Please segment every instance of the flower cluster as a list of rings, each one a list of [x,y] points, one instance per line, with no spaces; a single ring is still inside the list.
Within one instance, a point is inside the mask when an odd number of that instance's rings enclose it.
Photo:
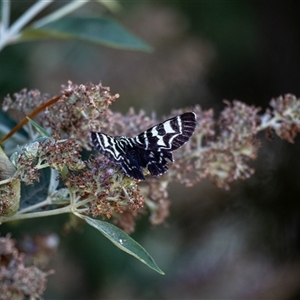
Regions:
[[[24,115],[28,115],[36,108],[40,106],[48,100],[50,99],[50,95],[48,94],[43,94],[39,91],[37,90],[33,90],[27,91],[27,89],[22,89],[20,92],[16,93],[12,97],[9,95],[5,97],[2,103],[2,109],[4,112],[9,111],[14,111],[16,116],[15,117],[15,118],[20,117],[19,114],[20,112],[24,114]]]
[[[42,143],[40,153],[41,153],[39,157],[40,162],[46,162],[51,167],[62,173],[65,167],[72,171],[76,171],[84,168],[85,166],[84,162],[81,159],[81,155],[80,153],[82,149],[75,140],[71,139],[64,140],[60,140],[58,136],[53,136],[53,137]]]
[[[115,222],[121,226],[125,231],[130,232],[134,230],[134,218],[139,210],[144,204],[144,198],[140,191],[137,182],[128,178],[109,161],[102,157],[97,157],[99,158],[89,159],[86,163],[86,168],[76,173],[70,172],[64,180],[64,183],[72,193],[76,193],[76,198],[80,200],[79,204],[84,203],[82,207],[85,214],[91,215],[94,217],[100,216],[108,218],[113,217]]]
[[[257,114],[259,109],[253,106],[249,106],[239,101],[234,101],[232,104],[226,101],[227,106],[221,114],[217,123],[219,134],[214,140],[207,141],[207,142],[203,149],[197,149],[196,153],[200,152],[203,156],[203,162],[202,166],[204,170],[201,176],[206,176],[212,180],[219,187],[229,188],[228,184],[236,180],[249,178],[253,174],[254,170],[249,167],[247,163],[248,159],[255,159],[257,154],[259,143],[255,141],[255,136],[257,132],[257,126],[259,119]]]
[[[101,124],[105,117],[109,112],[108,108],[112,102],[120,96],[118,94],[111,96],[109,87],[103,87],[101,83],[97,85],[90,83],[80,85],[76,85],[71,82],[69,82],[68,86],[63,87],[61,93],[63,96],[60,101],[46,111],[43,117],[44,120],[42,126],[46,128],[48,127],[52,128],[53,132],[57,133],[62,137],[73,138],[81,142],[84,146],[88,148],[88,138],[91,127],[95,124]]]
[[[43,127],[67,139],[62,141],[56,134],[49,138],[40,138],[20,148],[12,158],[16,171],[14,177],[26,183],[32,183],[39,179],[38,169],[50,167],[58,171],[68,192],[63,192],[64,197],[72,197],[77,209],[86,214],[110,218],[129,233],[134,230],[135,220],[140,213],[145,213],[145,206],[149,209],[151,224],[159,224],[168,216],[169,210],[168,184],[174,180],[190,186],[207,177],[219,187],[228,189],[230,184],[235,181],[249,178],[255,171],[247,164],[256,157],[260,144],[256,136],[261,130],[274,130],[278,136],[292,142],[296,134],[300,129],[300,101],[294,95],[288,95],[274,99],[270,102],[271,108],[261,115],[259,108],[247,105],[239,101],[225,101],[227,106],[216,120],[212,110],[203,111],[199,105],[191,109],[196,113],[198,122],[194,134],[188,143],[174,153],[175,163],[169,166],[169,171],[159,178],[149,178],[145,184],[126,177],[120,169],[101,155],[83,161],[81,154],[81,147],[90,150],[88,136],[90,130],[101,131],[114,136],[134,136],[160,122],[154,114],[149,118],[143,110],[137,113],[132,109],[125,115],[111,112],[108,107],[119,95],[111,96],[108,89],[99,84],[73,85],[70,81],[68,86],[64,88],[58,101],[41,113],[38,119]],[[47,98],[36,91],[26,92],[15,95],[16,104],[7,96],[4,106],[8,108],[20,109],[25,112],[35,106],[33,102],[42,103]],[[185,110],[175,110],[168,118],[185,112]]]
[[[158,122],[156,115],[152,113],[151,117],[147,116],[146,112],[142,110],[137,112],[132,108],[130,108],[127,114],[123,115],[120,113],[114,113],[110,111],[107,114],[103,122],[99,123],[93,127],[93,131],[101,131],[113,136],[127,136],[132,137],[153,126],[157,124]]]
[[[37,140],[22,147],[12,155],[11,159],[16,168],[14,176],[16,178],[27,184],[33,184],[34,182],[39,180],[39,174],[38,170],[45,167],[51,167],[62,173],[66,167],[70,170],[79,170],[85,167],[84,163],[81,159],[80,153],[81,149],[79,145],[72,139],[66,140],[60,140],[56,135],[50,138],[40,138]]]
[[[20,253],[15,245],[15,241],[7,237],[0,237],[0,289],[1,299],[5,300],[16,299],[39,299],[45,290],[47,277],[50,273],[46,273],[44,272],[36,266],[29,266],[25,265],[26,256]]]
[[[92,126],[101,124],[106,117],[106,115],[110,113],[108,109],[109,105],[119,97],[119,94],[111,95],[109,87],[103,87],[101,83],[95,85],[91,83],[77,85],[69,81],[67,86],[63,86],[60,96],[56,97],[58,99],[55,103],[41,111],[36,118],[37,122],[44,128],[51,130],[51,134],[57,134],[63,138],[74,138],[88,149],[88,136]],[[33,110],[43,106],[50,98],[48,94],[43,95],[38,91],[28,91],[24,89],[19,93],[15,93],[13,99],[10,95],[4,99],[2,108],[4,111],[13,110],[18,110],[24,113],[25,115],[29,115]]]
[[[175,179],[189,186],[206,177],[212,181],[219,187],[228,189],[231,182],[241,179],[247,179],[255,172],[248,164],[248,160],[254,160],[257,156],[258,149],[261,143],[257,138],[257,133],[263,130],[273,130],[279,137],[287,140],[292,143],[296,135],[300,130],[300,100],[293,95],[288,94],[271,100],[270,105],[272,109],[267,109],[265,113],[259,115],[260,109],[256,107],[247,105],[239,101],[230,102],[225,100],[227,107],[222,111],[218,120],[214,122],[212,110],[202,111],[200,107],[196,106],[193,110],[197,115],[199,122],[194,134],[190,142],[182,148],[177,151],[175,156],[177,159],[171,171],[165,175],[170,180]],[[182,113],[182,111],[178,111],[175,113]]]
[[[300,101],[294,95],[290,94],[286,94],[285,96],[281,96],[277,98],[271,99],[270,105],[273,110],[267,109],[265,113],[261,118],[261,123],[259,127],[260,130],[265,129],[271,129],[281,138],[293,143],[295,137],[300,130]]]

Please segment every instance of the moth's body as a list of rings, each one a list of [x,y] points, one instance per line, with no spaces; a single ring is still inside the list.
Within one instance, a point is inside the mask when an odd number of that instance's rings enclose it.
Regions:
[[[172,151],[177,149],[186,143],[193,133],[196,125],[196,116],[192,111],[167,120],[147,130],[135,137],[131,138],[123,136],[113,137],[103,133],[91,132],[91,139],[92,143],[98,151],[113,161],[120,166],[127,176],[140,180],[145,180],[142,169],[147,168],[151,174],[155,176],[163,174],[168,170],[167,159],[173,162]]]

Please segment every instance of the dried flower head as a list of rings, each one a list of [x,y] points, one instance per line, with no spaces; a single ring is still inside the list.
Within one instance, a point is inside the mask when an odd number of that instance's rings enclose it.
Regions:
[[[294,95],[290,94],[286,94],[285,96],[281,96],[277,98],[273,98],[270,103],[273,110],[267,109],[266,113],[261,117],[261,129],[265,129],[269,128],[273,129],[276,134],[281,138],[293,143],[295,138],[297,134],[300,130],[300,101]]]
[[[56,103],[42,111],[36,118],[37,122],[44,128],[51,130],[53,134],[57,134],[64,138],[74,138],[88,149],[88,134],[91,130],[91,126],[95,124],[99,125],[108,113],[108,106],[120,96],[117,94],[112,96],[109,91],[109,87],[103,87],[101,83],[95,85],[91,83],[77,85],[69,81],[67,86],[63,86],[59,99]],[[32,91],[23,90],[19,93],[14,94],[14,99],[8,95],[4,100],[2,108],[4,111],[16,109],[27,115],[31,114],[32,110],[39,107],[50,99],[49,95],[43,95],[36,90]]]
[[[25,266],[25,254],[20,254],[15,245],[15,241],[7,237],[0,237],[0,289],[1,299],[5,300],[16,299],[24,299],[28,298],[33,299],[39,299],[42,295],[45,289],[47,277],[50,273],[43,272],[42,270],[35,266]]]
[[[157,124],[158,122],[155,114],[152,114],[150,118],[143,109],[137,112],[132,108],[130,108],[127,114],[123,115],[120,113],[113,113],[109,110],[103,122],[95,123],[92,131],[98,131],[106,133],[113,136],[127,136],[132,137],[153,126]]]
[[[22,89],[19,93],[14,93],[12,98],[9,94],[4,99],[2,103],[2,109],[4,112],[11,111],[20,112],[24,114],[24,115],[28,115],[36,108],[47,101],[50,97],[50,95],[48,94],[42,94],[40,91],[36,90],[32,90]]]
[[[226,101],[227,107],[220,115],[218,122],[215,122],[212,110],[204,111],[197,105],[193,110],[197,115],[198,124],[191,140],[182,148],[175,152],[175,162],[170,171],[165,176],[169,182],[175,179],[188,186],[191,186],[203,178],[207,177],[215,183],[218,187],[229,188],[229,183],[239,179],[245,179],[252,175],[254,170],[249,167],[247,163],[248,159],[255,159],[259,145],[255,138],[259,121],[258,113],[259,109],[253,106],[248,106],[238,101],[231,103]],[[184,111],[178,109],[175,113],[179,114]]]
[[[110,218],[117,215],[122,215],[126,211],[136,212],[144,205],[143,197],[136,182],[128,178],[111,164],[111,162],[104,158],[98,157],[100,158],[92,159],[86,162],[86,168],[74,174],[71,171],[64,181],[65,185],[74,193],[76,193],[78,199],[80,199],[87,203],[88,207],[84,212],[95,217],[100,216]],[[120,220],[120,216],[116,217]]]
[[[38,181],[40,176],[38,170],[45,167],[51,167],[57,170],[61,173],[66,169],[74,171],[79,170],[85,167],[84,163],[81,159],[80,150],[81,152],[81,148],[73,139],[65,140],[61,140],[56,135],[50,138],[41,138],[20,148],[12,155],[11,159],[15,166],[16,170],[14,177],[27,184],[33,184],[33,182]]]
[[[203,111],[199,105],[192,109],[197,115],[198,123],[194,134],[189,142],[174,153],[175,162],[165,174],[159,178],[149,178],[146,184],[141,185],[136,181],[126,177],[118,167],[100,155],[96,157],[91,156],[87,162],[81,159],[81,147],[90,150],[88,138],[90,131],[99,131],[114,136],[122,135],[133,137],[160,122],[154,113],[150,118],[143,110],[137,113],[132,109],[125,115],[110,112],[109,106],[119,95],[110,95],[109,88],[89,83],[85,85],[75,85],[70,82],[62,90],[57,102],[43,111],[37,118],[38,123],[54,135],[50,138],[40,138],[22,147],[11,157],[17,171],[12,175],[28,184],[40,179],[38,170],[45,167],[50,167],[58,171],[65,185],[64,189],[53,191],[49,198],[54,202],[58,199],[70,199],[79,211],[96,217],[100,216],[113,219],[113,221],[129,232],[133,231],[135,220],[139,214],[145,212],[145,203],[150,212],[150,220],[152,224],[160,224],[168,215],[169,200],[167,190],[169,183],[176,180],[189,187],[204,178],[209,178],[219,187],[228,189],[231,182],[249,177],[255,172],[249,165],[249,161],[255,159],[260,143],[256,138],[258,131],[273,129],[279,136],[292,142],[300,128],[299,100],[294,96],[289,94],[270,101],[271,108],[261,115],[259,108],[247,105],[239,101],[224,101],[228,105],[221,113],[219,119],[215,120],[213,110]],[[4,100],[4,109],[19,109],[25,114],[48,100],[50,96],[42,95],[37,91],[24,91],[14,95],[15,101],[8,97]],[[182,110],[172,111],[171,117],[186,112]]]

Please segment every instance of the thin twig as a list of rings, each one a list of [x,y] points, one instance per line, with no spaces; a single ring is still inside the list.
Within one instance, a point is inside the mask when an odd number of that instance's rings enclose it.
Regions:
[[[32,24],[34,28],[38,28],[43,26],[47,24],[48,23],[53,22],[69,14],[80,7],[86,4],[89,1],[82,1],[74,0],[69,3],[51,13],[35,22]]]
[[[48,196],[45,200],[41,202],[26,208],[19,211],[16,213],[19,215],[26,213],[30,211],[32,211],[38,208],[43,207],[43,206],[52,204],[51,198]]]
[[[48,211],[36,212],[24,214],[21,214],[21,215],[18,213],[10,217],[0,217],[0,224],[3,223],[16,220],[30,219],[33,218],[46,217],[48,216],[61,214],[66,213],[70,213],[72,212],[71,205],[68,205],[68,206],[61,208]]]
[[[19,18],[13,23],[9,31],[9,35],[12,37],[17,35],[24,26],[29,22],[40,12],[46,7],[51,4],[54,0],[50,0],[46,1],[42,0],[39,0],[34,4]]]

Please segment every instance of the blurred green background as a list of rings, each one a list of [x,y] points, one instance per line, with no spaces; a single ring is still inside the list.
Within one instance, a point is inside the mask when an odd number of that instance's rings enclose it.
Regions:
[[[299,137],[293,146],[277,138],[273,141],[266,140],[262,134],[262,143],[257,160],[251,164],[257,171],[249,180],[232,184],[229,191],[220,190],[206,179],[192,188],[186,188],[173,183],[169,191],[172,202],[171,214],[164,226],[150,227],[146,216],[138,221],[136,232],[132,236],[149,252],[166,275],[161,276],[115,247],[93,229],[85,226],[80,230],[66,234],[61,230],[68,217],[46,218],[2,226],[1,235],[12,232],[13,238],[30,233],[56,232],[61,240],[59,250],[52,259],[50,268],[55,270],[55,274],[48,277],[48,287],[44,299],[300,299],[300,203],[300,188]],[[122,9],[115,18],[133,33],[155,48],[152,54],[133,51],[118,50],[76,41],[40,41],[8,46],[0,54],[0,95],[2,99],[7,93],[12,94],[25,87],[29,89],[36,88],[45,93],[59,94],[60,86],[70,80],[78,84],[90,81],[97,83],[101,80],[104,86],[110,86],[112,93],[120,93],[120,98],[112,106],[112,110],[126,112],[131,107],[149,112],[155,111],[160,115],[169,114],[171,109],[192,106],[199,103],[203,109],[215,108],[217,114],[224,108],[223,99],[237,99],[266,109],[270,99],[286,93],[292,93],[300,97],[300,1],[176,1],[120,1]],[[13,4],[13,16],[18,17],[31,3],[18,1]],[[98,5],[91,3],[81,9],[81,13],[103,13]]]

